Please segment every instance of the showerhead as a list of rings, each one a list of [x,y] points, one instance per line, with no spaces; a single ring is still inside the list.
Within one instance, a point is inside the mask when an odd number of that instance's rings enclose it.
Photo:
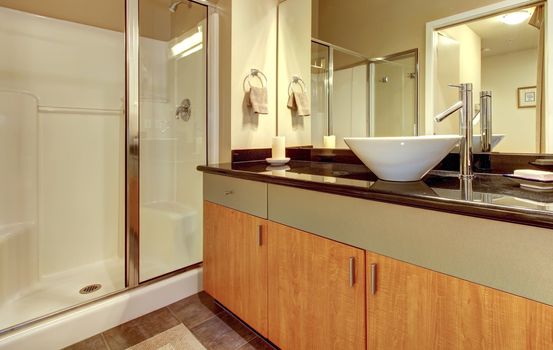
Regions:
[[[184,2],[182,1],[176,1],[174,2],[170,5],[169,10],[170,12],[175,13],[178,6],[182,3]]]

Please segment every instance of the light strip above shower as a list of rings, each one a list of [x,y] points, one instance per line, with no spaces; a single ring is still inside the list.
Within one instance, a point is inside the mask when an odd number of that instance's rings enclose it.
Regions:
[[[171,47],[171,52],[173,57],[181,55],[181,57],[184,57],[199,50],[203,49],[203,34],[200,27],[198,27],[198,31],[192,35],[186,36]]]

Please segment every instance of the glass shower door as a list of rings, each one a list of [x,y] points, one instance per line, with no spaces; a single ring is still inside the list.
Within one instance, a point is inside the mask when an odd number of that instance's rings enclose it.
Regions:
[[[371,62],[370,67],[371,83],[370,110],[370,136],[410,136],[417,135],[417,81],[418,77],[417,60],[417,51],[412,51],[404,54],[400,54],[376,61]]]
[[[176,2],[167,5],[153,0],[140,0],[140,215],[140,256],[139,273],[141,282],[200,262],[202,258],[202,176],[195,166],[206,163],[207,152],[206,135],[207,112],[206,79],[207,7],[191,2]]]

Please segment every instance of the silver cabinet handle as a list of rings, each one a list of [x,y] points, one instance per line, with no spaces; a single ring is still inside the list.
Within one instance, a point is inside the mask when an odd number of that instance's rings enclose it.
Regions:
[[[262,246],[263,242],[262,239],[263,225],[258,225],[258,246]]]
[[[228,190],[223,193],[226,195],[230,195],[234,193],[232,190]]]
[[[376,292],[376,269],[377,265],[375,264],[371,264],[370,270],[371,268],[370,275],[370,283],[371,293],[373,296]]]
[[[353,287],[355,283],[355,259],[354,257],[350,257],[349,260],[349,283],[350,287]]]

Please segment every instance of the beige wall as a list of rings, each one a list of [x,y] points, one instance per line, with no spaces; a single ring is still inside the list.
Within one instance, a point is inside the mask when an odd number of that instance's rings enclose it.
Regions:
[[[264,148],[271,148],[272,136],[276,136],[276,116],[277,112],[276,103],[277,78],[276,71],[277,43],[277,14],[278,0],[232,0],[231,47],[230,107],[231,129],[231,149]],[[255,115],[246,105],[245,93],[242,86],[244,79],[253,67],[262,71],[267,77],[269,115]]]
[[[536,86],[537,58],[537,51],[533,49],[482,58],[482,88],[488,90],[492,90],[493,116],[492,133],[497,134],[506,134],[505,138],[493,150],[503,152],[532,153],[536,152],[536,108],[517,108],[517,87]]]
[[[448,39],[441,38],[438,43],[437,68],[437,73],[436,96],[441,97],[435,99],[434,106],[434,114],[436,114],[453,104],[458,100],[458,91],[447,86],[449,84],[455,84],[461,82],[471,82],[473,85],[474,107],[479,110],[479,101],[478,97],[481,90],[481,38],[466,25],[460,25],[440,31],[446,35]],[[440,123],[436,124],[434,132],[437,134],[459,134],[459,118],[451,117]],[[451,53],[451,46],[455,46],[455,51],[458,55],[458,58],[449,57]],[[445,54],[445,58],[440,56],[440,52]],[[455,75],[454,70],[458,70]]]
[[[452,0],[433,1],[423,0],[397,1],[375,0],[351,0],[345,1],[319,0],[319,38],[358,52],[370,57],[378,57],[415,48],[419,49],[420,82],[419,93],[419,112],[423,121],[424,101],[425,24],[430,21],[498,2],[497,0],[468,0],[464,1]]]
[[[293,75],[299,75],[306,84],[305,92],[310,96],[311,86],[311,33],[311,0],[287,0],[280,3],[278,10],[278,97],[277,105],[278,117],[278,136],[285,136],[287,146],[298,146],[311,145],[311,126],[312,116],[299,116],[287,107],[287,103],[289,95],[288,87]],[[294,84],[293,91],[301,91],[300,87]]]
[[[218,2],[219,28],[219,88],[219,141],[219,157],[218,162],[230,162],[231,158],[231,86],[232,47],[231,42],[232,16],[232,11],[231,0],[221,0]]]

